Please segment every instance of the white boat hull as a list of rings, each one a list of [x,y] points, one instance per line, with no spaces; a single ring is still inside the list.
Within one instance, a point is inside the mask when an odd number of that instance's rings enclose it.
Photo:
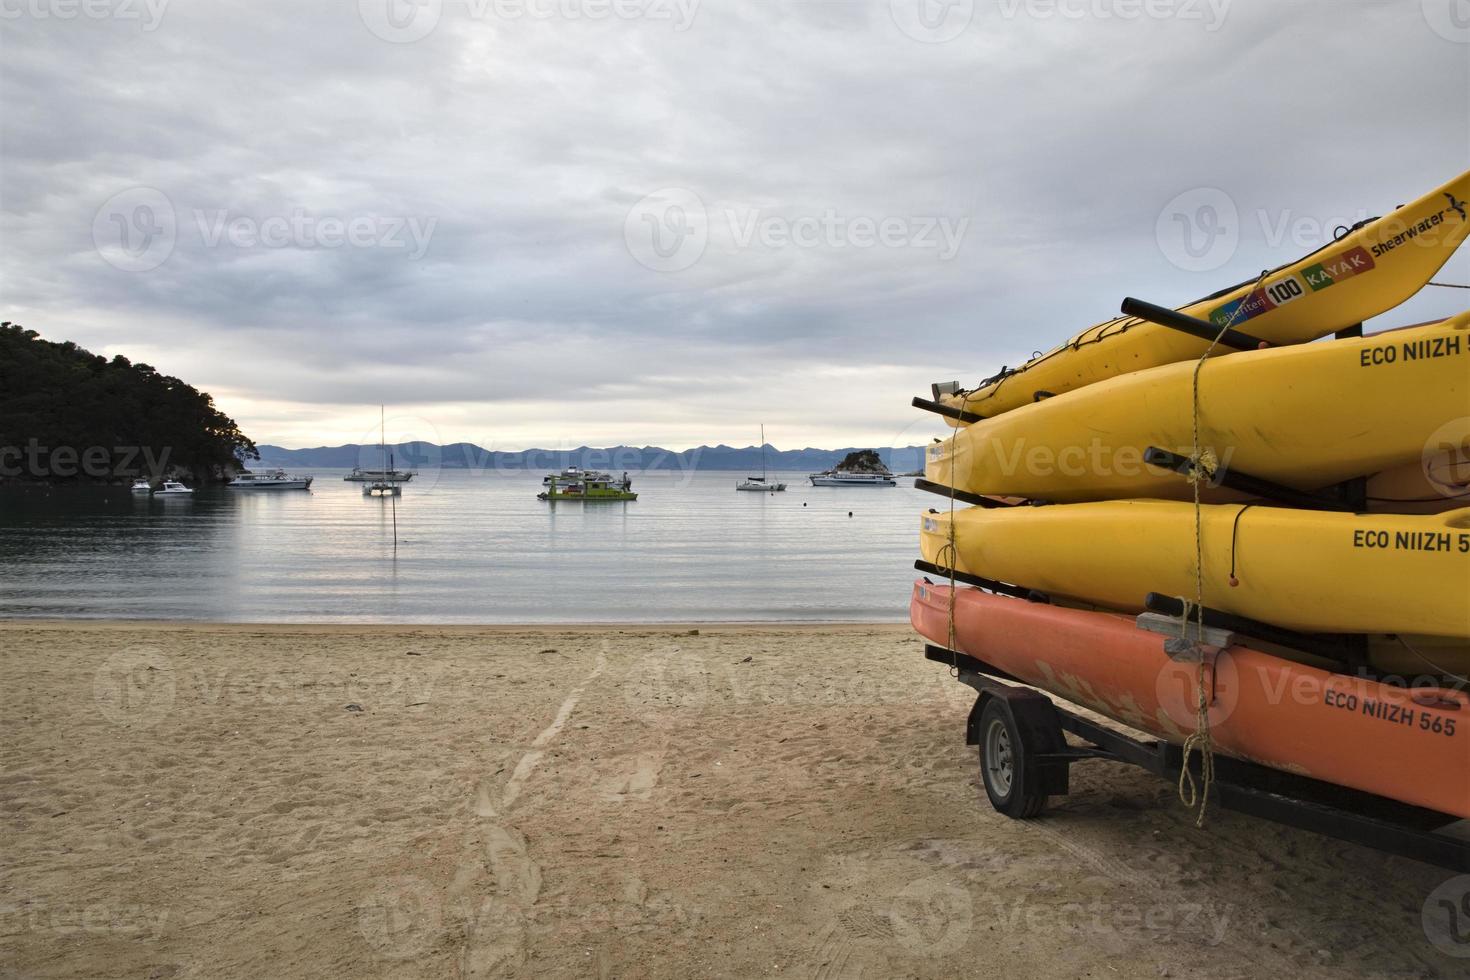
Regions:
[[[254,481],[243,483],[231,483],[226,486],[231,489],[246,490],[302,490],[309,489],[311,482],[310,478],[305,480],[273,481]]]
[[[818,487],[893,487],[897,486],[896,480],[889,478],[856,480],[849,478],[818,475],[811,475],[810,480],[812,485]]]

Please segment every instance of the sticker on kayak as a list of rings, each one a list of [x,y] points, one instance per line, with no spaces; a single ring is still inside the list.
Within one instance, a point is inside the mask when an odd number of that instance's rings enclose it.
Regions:
[[[938,533],[940,529],[938,520],[926,516],[923,520],[923,529],[925,532]]]
[[[1376,267],[1372,257],[1363,247],[1355,247],[1305,269],[1299,274],[1289,275],[1252,291],[1241,299],[1224,305],[1211,312],[1210,319],[1217,326],[1236,325],[1276,309],[1313,292],[1318,292],[1354,276],[1370,271]]]

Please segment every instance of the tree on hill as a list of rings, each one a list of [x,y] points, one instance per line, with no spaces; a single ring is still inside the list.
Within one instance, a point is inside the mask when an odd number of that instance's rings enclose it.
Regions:
[[[863,472],[876,472],[883,473],[887,472],[887,468],[876,451],[870,450],[860,450],[849,453],[838,465],[836,469]]]
[[[0,323],[0,478],[109,480],[133,476],[161,477],[163,468],[185,469],[197,480],[219,479],[238,469],[242,459],[259,458],[254,443],[241,433],[234,421],[217,410],[210,396],[145,364],[135,364],[120,355],[109,360],[70,343],[42,340],[36,331],[8,322]]]

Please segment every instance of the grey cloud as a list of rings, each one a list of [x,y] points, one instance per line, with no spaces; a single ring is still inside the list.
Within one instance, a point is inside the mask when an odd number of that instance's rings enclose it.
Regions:
[[[1111,314],[1123,294],[1181,303],[1307,250],[1268,239],[1256,212],[1327,220],[1362,206],[1374,215],[1448,178],[1470,160],[1470,50],[1431,31],[1417,3],[1231,2],[1217,32],[1190,22],[1005,17],[999,2],[977,2],[970,27],[947,44],[911,40],[881,3],[701,3],[686,33],[664,23],[473,19],[465,2],[447,2],[436,30],[415,44],[381,42],[356,18],[356,5],[173,1],[152,33],[121,22],[3,19],[2,255],[7,316],[88,346],[145,347],[160,368],[244,397],[238,419],[259,439],[275,440],[269,421],[253,425],[251,403],[301,403],[351,416],[364,403],[483,405],[485,420],[537,411],[570,430],[587,419],[587,402],[620,401],[645,442],[709,424],[708,440],[740,439],[741,401],[779,403],[790,442],[818,442],[853,425],[898,432],[913,421],[901,393],[772,391],[827,366],[911,371],[913,392],[939,377],[977,378]],[[968,221],[953,259],[915,248],[742,246],[730,237],[729,216],[799,220],[832,211],[847,218]],[[224,214],[255,224],[286,217],[433,221],[423,256],[385,247],[209,245],[196,217]],[[1194,187],[1221,187],[1244,214],[1240,249],[1224,268],[1195,274],[1172,267],[1154,240],[1154,220],[1172,196]],[[134,186],[157,187],[174,205],[179,234],[167,262],[148,272],[126,272],[104,263],[93,245],[93,219],[110,196]],[[630,207],[667,186],[694,193],[709,213],[709,241],[699,262],[678,273],[655,272],[635,262],[622,236]],[[1384,321],[1402,322],[1463,307],[1463,294],[1430,291]],[[1459,255],[1444,277],[1470,282],[1470,257]]]

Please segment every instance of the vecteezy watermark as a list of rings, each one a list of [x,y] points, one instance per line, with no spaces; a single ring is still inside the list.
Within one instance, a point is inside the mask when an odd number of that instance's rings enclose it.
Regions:
[[[709,231],[708,213],[701,199],[693,192],[685,188],[671,187],[656,191],[642,198],[629,210],[624,223],[624,238],[627,249],[636,261],[653,271],[669,273],[682,271],[694,265],[702,256],[708,243]]]
[[[223,243],[241,249],[333,249],[342,248],[406,250],[406,257],[411,261],[421,258],[426,252],[438,218],[361,214],[345,218],[337,215],[315,215],[302,208],[295,208],[287,215],[256,216],[234,213],[226,209],[193,211],[193,219],[204,247],[214,248]]]
[[[1434,33],[1447,40],[1461,44],[1470,44],[1470,0],[1421,0],[1421,11],[1426,22]]]
[[[944,877],[936,875],[911,883],[893,897],[888,910],[889,923],[901,946],[912,956],[946,956],[959,952],[969,940],[974,924],[974,908],[970,892]]]
[[[158,189],[147,187],[133,187],[117,193],[103,203],[93,218],[93,244],[105,261],[122,271],[135,272],[151,271],[162,265],[174,251],[177,235],[177,216],[171,201]]]
[[[1032,443],[1023,436],[1008,440],[988,440],[977,448],[957,449],[954,440],[935,442],[926,447],[926,461],[936,467],[950,466],[952,473],[947,482],[957,485],[972,481],[978,474],[994,474],[1008,479],[1022,476],[1060,482],[1087,478],[1140,479],[1146,477],[1178,477],[1172,471],[1145,461],[1145,451],[1136,444],[1120,444],[1094,436],[1085,443]],[[1234,446],[1216,447],[1204,446],[1201,454],[1213,454],[1217,464],[1207,485],[1214,487],[1227,471],[1236,451]],[[1194,450],[1188,446],[1161,447],[1186,457]],[[1048,493],[1056,484],[1047,483]]]
[[[468,18],[475,21],[496,20],[511,22],[523,20],[544,21],[644,21],[671,24],[674,31],[683,32],[691,29],[701,0],[462,0]],[[358,0],[358,16],[373,35],[387,42],[400,44],[416,42],[430,35],[443,19],[444,0]]]
[[[143,32],[152,32],[160,25],[170,0],[0,0],[0,20],[16,20],[23,19],[70,21],[79,19],[100,20],[138,21]]]
[[[1232,0],[995,0],[995,5],[1002,19],[1015,20],[1022,17],[1037,20],[1100,21],[1129,21],[1148,20],[1199,23],[1206,32],[1214,33],[1223,26]]]
[[[22,905],[0,907],[0,928],[7,936],[25,932],[49,934],[66,937],[77,936],[99,937],[112,936],[136,940],[157,941],[163,934],[170,912],[139,904],[111,905],[63,906],[27,903]]]
[[[814,213],[774,214],[759,208],[728,208],[715,212],[714,219],[698,195],[686,188],[666,188],[641,198],[629,211],[624,221],[624,240],[629,253],[637,262],[654,271],[669,273],[690,269],[704,254],[713,232],[730,248],[741,250],[757,247],[769,250],[796,249],[906,249],[933,253],[939,261],[949,261],[959,252],[970,223],[969,216],[845,214],[832,207]]]
[[[1145,20],[1199,23],[1206,32],[1214,33],[1223,26],[1232,0],[987,0],[988,16],[997,16],[1002,20],[1125,22]],[[975,0],[889,0],[890,15],[901,32],[915,40],[925,43],[942,43],[959,37],[976,19]]]
[[[173,659],[154,647],[134,647],[115,652],[97,668],[93,681],[94,696],[104,717],[116,724],[152,727],[177,708],[206,706],[213,708],[246,706],[253,709],[301,706],[342,708],[355,712],[418,706],[454,698],[474,698],[480,695],[469,686],[456,686],[448,696],[435,691],[445,666],[415,658],[408,667],[371,671],[359,668],[298,666],[288,670],[268,670],[257,664],[193,665]]]
[[[889,216],[878,218],[862,215],[845,215],[829,207],[818,214],[790,216],[765,214],[761,209],[729,209],[723,213],[731,239],[737,247],[744,249],[756,244],[769,249],[788,248],[865,249],[874,248],[934,250],[939,261],[948,261],[957,254],[969,225],[969,216]]]
[[[173,709],[176,695],[176,682],[171,661],[156,647],[132,647],[112,653],[94,673],[93,684],[94,697],[103,716],[115,724],[146,728],[157,724]]]
[[[444,467],[442,439],[433,423],[423,417],[393,416],[382,420],[359,438],[356,465],[360,476],[371,478],[381,471],[392,470],[396,482],[401,475],[408,474],[416,489],[423,491],[431,489],[436,485]],[[466,443],[459,446],[468,455],[473,451]]]
[[[148,477],[154,480],[161,479],[166,472],[172,447],[163,447],[160,451],[150,446],[84,447],[43,445],[34,436],[23,446],[0,446],[0,478],[22,477],[39,480],[83,477],[99,480],[133,477]]]
[[[890,14],[896,26],[907,36],[923,43],[935,44],[950,41],[962,34],[973,20],[975,12],[975,0],[889,0]]]
[[[381,884],[365,897],[358,907],[358,926],[360,934],[380,957],[387,959],[411,959],[424,953],[438,940],[443,928],[442,908],[437,894],[428,882],[415,876],[402,876]]]
[[[1071,937],[1098,937],[1116,935],[1131,937],[1194,936],[1210,946],[1218,946],[1226,939],[1234,909],[1232,905],[1219,905],[1207,900],[1202,902],[1152,903],[1113,902],[1098,899],[1051,905],[1042,904],[1025,895],[1010,896],[987,893],[984,902],[990,906],[988,917],[983,907],[976,912],[981,922],[988,918],[994,927],[1008,932]]]
[[[1220,268],[1232,259],[1240,241],[1240,227],[1238,210],[1232,198],[1222,190],[1212,187],[1191,189],[1178,195],[1168,202],[1161,211],[1156,222],[1156,241],[1162,253],[1175,266],[1186,271],[1205,272]]]
[[[1436,430],[1426,442],[1421,458],[1421,468],[1426,483],[1437,493],[1448,498],[1463,498],[1470,494],[1470,417],[1463,417],[1446,423]]]
[[[1458,958],[1470,958],[1470,875],[1459,875],[1443,882],[1431,892],[1421,909],[1421,923],[1425,936],[1436,949],[1450,956]]]
[[[426,253],[437,225],[437,217],[367,213],[351,215],[319,214],[297,207],[287,213],[261,216],[224,209],[192,208],[181,225],[179,212],[166,194],[153,187],[134,187],[115,194],[98,209],[93,221],[93,240],[98,254],[111,265],[126,272],[147,272],[164,265],[186,234],[190,242],[204,248],[327,250],[345,248],[401,251],[409,261],[419,260]]]
[[[1204,187],[1185,191],[1166,203],[1156,220],[1156,239],[1162,253],[1172,264],[1186,271],[1212,271],[1229,262],[1246,236],[1251,233],[1272,250],[1288,245],[1304,253],[1340,240],[1370,221],[1370,214],[1362,209],[1350,214],[1307,215],[1292,209],[1256,209],[1247,216],[1241,213],[1234,199],[1220,188]],[[1372,260],[1400,247],[1442,248],[1444,231],[1452,226],[1448,219],[1465,214],[1466,203],[1448,194],[1439,212],[1408,220],[1390,215],[1372,223],[1373,242],[1322,259],[1328,282],[1307,281],[1314,288],[1373,268]]]

